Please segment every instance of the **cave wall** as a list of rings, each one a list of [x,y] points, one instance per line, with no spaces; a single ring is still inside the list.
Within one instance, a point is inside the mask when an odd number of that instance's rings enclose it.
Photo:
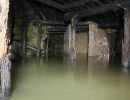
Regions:
[[[9,4],[9,0],[0,0],[0,20],[1,18],[0,23],[0,49],[1,47],[0,52],[0,77],[1,77],[0,80],[1,84],[0,84],[1,86],[0,91],[2,91],[3,98],[1,99],[4,100],[5,100],[9,98],[10,94],[11,82],[10,78],[11,62],[9,58],[8,52],[9,46],[9,40],[10,42],[9,33],[8,21],[9,19],[9,8],[10,10],[9,6],[10,2]]]
[[[76,33],[76,53],[79,54],[86,54],[87,56],[88,51],[87,46],[88,48],[88,36],[87,38],[88,34],[87,36],[88,32],[79,32],[81,33]]]

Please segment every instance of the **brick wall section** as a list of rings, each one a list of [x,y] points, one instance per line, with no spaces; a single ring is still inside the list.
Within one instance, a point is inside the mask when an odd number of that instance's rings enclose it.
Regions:
[[[87,49],[88,42],[87,37],[87,32],[85,33],[77,33],[76,36],[76,53],[78,53],[83,54],[88,52]]]
[[[109,50],[107,36],[108,33],[103,29],[98,28],[98,26],[94,23],[93,22],[89,22],[89,55],[90,57],[94,57],[95,59],[95,57],[100,60],[103,59],[103,60],[107,60],[108,62],[109,56]]]

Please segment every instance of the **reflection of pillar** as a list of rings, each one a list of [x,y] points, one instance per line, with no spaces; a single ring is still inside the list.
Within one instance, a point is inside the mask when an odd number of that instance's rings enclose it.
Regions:
[[[0,68],[1,72],[0,70],[1,84],[2,92],[4,96],[5,97],[6,97],[6,100],[10,95],[10,89],[11,85],[10,78],[10,73],[11,63],[7,54],[8,54],[9,41],[8,26],[8,21],[9,23],[8,19],[9,15],[8,16],[9,12],[8,14],[9,10],[9,0],[4,0],[0,1]],[[5,98],[3,99],[4,100]]]
[[[126,67],[128,67],[128,64],[130,56],[130,8],[127,8],[125,11],[125,16],[124,25],[125,23],[124,30],[124,36],[123,47],[123,51],[122,54],[123,52],[122,57],[122,64]]]

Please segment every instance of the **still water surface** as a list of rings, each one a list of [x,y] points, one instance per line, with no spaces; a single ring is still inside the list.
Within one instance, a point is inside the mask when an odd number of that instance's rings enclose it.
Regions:
[[[118,67],[115,68],[110,66],[109,68],[107,64],[100,62],[96,62],[91,60],[90,59],[88,64],[85,60],[78,60],[76,64],[74,65],[73,65],[69,63],[64,63],[63,65],[63,61],[54,59],[56,60],[47,61],[49,62],[47,63],[43,61],[42,60],[39,66],[34,60],[29,61],[25,66],[20,66],[13,67],[12,72],[12,84],[13,88],[12,93],[10,100],[130,100],[130,75],[128,70]]]

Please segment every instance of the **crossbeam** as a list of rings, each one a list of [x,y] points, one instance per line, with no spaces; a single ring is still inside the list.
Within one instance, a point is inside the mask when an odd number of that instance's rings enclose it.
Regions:
[[[44,26],[44,25],[49,26],[47,25],[56,26],[65,26],[67,25],[63,22],[57,21],[51,21],[39,20],[31,20],[28,22],[32,23],[39,24],[39,23]]]

